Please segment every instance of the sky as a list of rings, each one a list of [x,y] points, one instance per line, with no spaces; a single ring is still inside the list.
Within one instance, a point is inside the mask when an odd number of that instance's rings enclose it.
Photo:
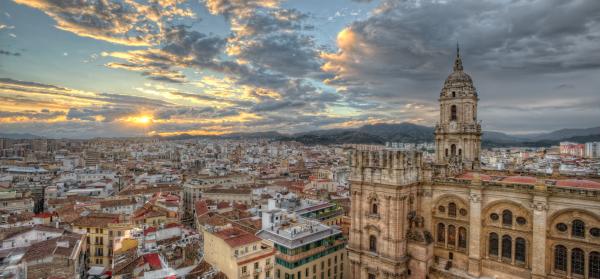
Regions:
[[[192,0],[14,0],[0,2],[0,133],[27,133],[54,138],[78,138],[191,134],[195,135],[269,131],[288,133],[322,129],[358,127],[366,124],[407,122],[431,126],[438,120],[438,99],[444,80],[451,71],[458,41],[465,70],[473,79],[479,95],[479,118],[484,129],[515,134],[536,133],[564,128],[582,128],[600,126],[600,0],[436,0]]]

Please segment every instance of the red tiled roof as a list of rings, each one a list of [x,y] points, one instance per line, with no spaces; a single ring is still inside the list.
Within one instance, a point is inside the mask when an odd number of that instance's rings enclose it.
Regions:
[[[506,177],[500,181],[507,183],[511,183],[530,184],[534,184],[538,181],[537,180],[535,177],[523,176],[508,176],[510,177]]]
[[[209,210],[207,204],[204,200],[200,200],[196,202],[195,207],[196,216],[200,216],[206,214]]]
[[[222,239],[230,246],[234,248],[256,242],[261,241],[261,239],[256,236],[245,231],[234,227],[232,228],[225,229],[215,233],[216,236]]]
[[[600,183],[595,181],[579,179],[567,179],[565,180],[557,180],[556,182],[556,186],[563,187],[586,188],[589,189],[600,189]]]
[[[464,173],[457,177],[457,178],[462,179],[472,180],[474,174],[471,172],[466,172],[468,173]],[[488,181],[492,179],[491,178],[489,175],[481,174],[480,175],[480,180],[484,181]]]
[[[162,267],[160,259],[158,254],[156,253],[153,253],[144,255],[143,254],[144,262],[149,264],[149,266],[153,269],[161,269]]]
[[[155,232],[158,230],[154,227],[150,227],[145,230],[144,231],[144,235],[149,235],[147,234]]]

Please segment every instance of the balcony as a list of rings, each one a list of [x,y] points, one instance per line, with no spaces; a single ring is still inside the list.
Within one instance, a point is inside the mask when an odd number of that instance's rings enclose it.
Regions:
[[[299,260],[324,251],[332,247],[342,244],[346,242],[346,240],[342,239],[338,239],[333,242],[333,244],[320,246],[304,252],[294,255],[289,255],[281,253],[280,253],[276,256],[288,262],[295,262]]]
[[[240,276],[240,278],[248,278],[250,277],[250,273],[248,272],[242,272]]]
[[[273,269],[274,265],[273,267],[273,264],[266,264],[264,267],[265,270],[269,270]]]
[[[263,270],[259,267],[260,268],[255,268],[254,271],[253,275],[257,275],[261,273],[262,271]]]

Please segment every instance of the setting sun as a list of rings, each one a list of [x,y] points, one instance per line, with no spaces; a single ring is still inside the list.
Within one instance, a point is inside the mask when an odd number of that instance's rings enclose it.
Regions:
[[[130,122],[137,124],[141,124],[143,125],[151,123],[153,119],[152,120],[152,116],[144,115],[140,116],[136,116],[127,118],[127,121]]]

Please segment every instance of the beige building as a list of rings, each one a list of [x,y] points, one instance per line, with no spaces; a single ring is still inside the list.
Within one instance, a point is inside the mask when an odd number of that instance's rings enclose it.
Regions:
[[[92,213],[87,216],[82,216],[74,220],[71,224],[73,231],[82,234],[86,235],[87,259],[89,266],[99,266],[109,268],[112,266],[113,252],[121,247],[121,241],[129,237],[132,226],[128,223],[123,223],[123,217],[115,214],[96,213]]]
[[[600,279],[600,182],[581,179],[512,176],[508,174],[487,174],[479,172],[480,128],[476,122],[477,96],[470,77],[463,72],[461,58],[457,55],[453,72],[444,83],[440,98],[441,108],[440,123],[436,129],[436,162],[424,162],[420,152],[365,148],[354,150],[350,156],[351,208],[351,222],[349,246],[350,279],[398,278],[571,278]]]
[[[239,278],[265,279],[269,278],[273,278],[273,269],[275,261],[275,251],[273,247],[266,244],[259,238],[252,234],[238,228],[232,227],[215,232],[203,231],[204,241],[204,259],[219,270],[232,279]]]

